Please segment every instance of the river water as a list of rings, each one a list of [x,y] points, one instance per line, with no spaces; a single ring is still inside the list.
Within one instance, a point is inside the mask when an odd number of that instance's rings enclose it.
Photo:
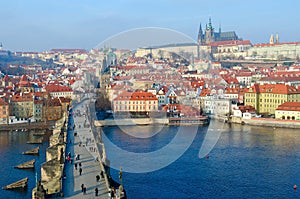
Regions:
[[[197,134],[187,151],[175,161],[166,167],[154,171],[143,173],[135,173],[123,172],[123,183],[129,199],[134,199],[145,198],[145,199],[194,198],[300,198],[300,131],[293,129],[268,128],[242,125],[225,124],[219,139],[207,158],[200,159],[198,156],[200,148],[204,141],[207,131],[209,127],[199,127]],[[191,132],[191,127],[164,127],[157,133],[147,138],[133,136],[126,133],[131,132],[150,135],[152,131],[157,131],[156,127],[152,126],[140,126],[136,127],[109,127],[103,128],[104,133],[109,139],[113,143],[124,150],[136,153],[154,152],[162,148],[174,139],[179,128],[183,129],[188,137]],[[119,179],[119,169],[111,169],[111,174],[114,179]],[[107,149],[107,156],[112,161],[118,161],[113,157],[117,156]],[[162,162],[168,157],[168,153],[160,157]],[[294,184],[298,184],[299,190],[295,191],[293,188]],[[216,121],[209,125],[216,125]],[[153,164],[159,164],[159,160]],[[136,160],[137,165],[140,160]]]
[[[31,198],[31,193],[36,184],[36,173],[39,180],[40,178],[40,168],[41,164],[45,162],[45,150],[49,145],[49,141],[44,141],[43,144],[27,144],[27,141],[33,141],[40,136],[33,136],[33,132],[11,131],[13,132],[5,131],[0,131],[0,159],[1,165],[0,172],[0,198],[6,199],[23,198]],[[29,178],[27,189],[23,190],[2,190],[2,187],[21,179],[27,177]],[[15,166],[22,163],[33,159],[37,160],[35,161],[35,170],[26,170],[12,168]],[[39,156],[27,155],[23,155],[22,152],[29,150],[38,146],[40,146]],[[44,140],[48,140],[48,135],[44,136]]]
[[[158,170],[144,173],[135,173],[123,172],[123,183],[129,199],[182,198],[287,198],[300,198],[300,190],[293,191],[293,185],[297,184],[300,189],[300,131],[293,129],[267,128],[250,126],[232,125],[226,125],[215,146],[209,154],[209,158],[199,159],[198,155],[209,127],[200,127],[191,145],[178,159],[169,165]],[[46,141],[40,145],[40,156],[22,155],[22,152],[38,146],[25,143],[33,138],[29,132],[18,132],[0,132],[0,158],[1,164],[0,183],[1,187],[25,177],[29,177],[28,188],[23,191],[14,191],[0,190],[0,198],[31,198],[31,191],[35,184],[35,171],[40,176],[40,166],[45,160],[45,150],[50,144]],[[155,152],[171,142],[176,137],[179,128],[189,137],[191,133],[191,127],[175,127],[135,126],[137,127],[113,127],[103,128],[105,134],[113,143],[127,151],[138,153],[144,153]],[[36,159],[35,170],[19,170],[12,167],[32,159]],[[114,179],[119,179],[119,170],[111,169],[111,174]],[[111,154],[107,148],[108,158],[113,162],[115,154]],[[162,162],[167,158],[168,154],[160,157]],[[156,158],[154,165],[159,163]],[[124,133],[129,131],[131,135]],[[136,160],[133,165],[140,161]]]

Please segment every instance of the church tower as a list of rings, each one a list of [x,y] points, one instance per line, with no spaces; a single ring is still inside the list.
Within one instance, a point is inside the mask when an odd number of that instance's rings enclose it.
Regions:
[[[276,41],[275,41],[277,45],[279,42],[279,36],[277,32],[276,37]]]
[[[198,39],[197,42],[198,40],[198,45],[203,44],[203,33],[201,23],[200,24],[198,34]]]
[[[207,44],[213,42],[214,42],[214,30],[212,26],[211,18],[209,18],[209,22],[207,26],[206,25],[205,38],[205,43]]]
[[[270,37],[270,44],[274,44],[274,36],[273,33]]]

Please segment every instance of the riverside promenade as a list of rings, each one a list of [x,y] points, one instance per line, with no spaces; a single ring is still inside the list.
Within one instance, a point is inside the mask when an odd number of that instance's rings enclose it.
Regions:
[[[108,193],[107,178],[102,178],[100,172],[104,170],[102,163],[101,165],[97,144],[94,139],[93,130],[91,126],[91,119],[88,112],[88,106],[91,101],[87,100],[79,104],[73,109],[74,115],[71,114],[69,118],[69,126],[74,126],[76,127],[68,130],[68,142],[66,152],[67,154],[70,153],[72,159],[72,163],[67,161],[65,164],[65,171],[66,177],[63,183],[64,198],[77,199],[87,198],[89,199],[94,198],[107,199],[109,198]],[[83,193],[81,186],[83,183],[86,188],[86,194]],[[81,163],[82,173],[80,176],[79,170],[80,168],[79,163]],[[101,178],[98,182],[95,180],[98,174]],[[98,190],[98,196],[95,196],[95,191],[96,187]],[[80,156],[79,160],[75,160],[76,155]],[[77,164],[77,169],[75,168],[75,164]]]

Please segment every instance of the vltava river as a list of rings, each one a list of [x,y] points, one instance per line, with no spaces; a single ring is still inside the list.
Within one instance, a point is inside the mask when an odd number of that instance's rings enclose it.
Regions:
[[[39,180],[40,178],[40,168],[41,164],[45,162],[45,149],[49,146],[49,142],[47,141],[42,144],[27,144],[27,141],[31,141],[35,139],[40,136],[33,136],[32,132],[12,131],[14,132],[5,131],[1,131],[0,134],[0,183],[0,198],[7,199],[31,198],[31,193],[36,184],[36,173]],[[27,177],[29,178],[27,189],[21,191],[15,190],[2,190],[2,187],[21,179]],[[33,159],[37,160],[35,161],[35,170],[26,170],[12,168],[15,166],[22,163]],[[39,156],[23,155],[22,152],[23,152],[36,147],[40,145],[40,151]],[[47,136],[49,135],[45,136],[45,140],[48,140]]]
[[[145,198],[145,199],[194,198],[300,198],[300,130],[272,128],[266,128],[251,126],[233,125],[225,124],[224,129],[217,143],[213,149],[209,154],[209,158],[198,158],[199,151],[207,131],[208,127],[199,127],[197,134],[191,145],[185,153],[178,159],[168,166],[155,171],[144,173],[133,173],[123,172],[123,183],[129,199],[134,199]],[[165,127],[163,128],[151,126],[139,126],[137,127],[109,127],[103,128],[105,135],[116,145],[124,150],[137,153],[152,152],[162,148],[174,139],[179,127]],[[114,179],[119,179],[118,169],[112,169],[111,174]],[[115,154],[111,154],[107,148],[107,156],[113,162]],[[182,127],[188,137],[191,127]],[[293,191],[293,184],[297,184],[299,190]],[[166,154],[160,157],[162,161],[169,156]],[[137,138],[136,133],[146,134]],[[151,132],[155,132],[160,131],[152,137]],[[123,132],[130,132],[134,134],[130,135]],[[216,121],[210,124],[215,125]]]

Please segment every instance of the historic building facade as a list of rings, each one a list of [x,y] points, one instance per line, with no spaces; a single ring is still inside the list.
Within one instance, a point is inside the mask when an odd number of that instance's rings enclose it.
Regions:
[[[275,114],[275,110],[282,104],[286,102],[300,102],[300,92],[296,87],[282,84],[266,84],[262,85],[258,84],[256,84],[250,88],[249,89],[245,94],[245,106],[249,105],[254,107],[257,111],[257,113],[262,114]]]
[[[276,119],[289,120],[300,120],[300,102],[285,102],[276,109],[275,113],[275,117]]]
[[[158,100],[156,96],[149,92],[142,91],[130,92],[125,91],[118,95],[113,101],[113,111],[116,112],[122,112],[143,113],[147,113],[155,111],[158,111]]]

